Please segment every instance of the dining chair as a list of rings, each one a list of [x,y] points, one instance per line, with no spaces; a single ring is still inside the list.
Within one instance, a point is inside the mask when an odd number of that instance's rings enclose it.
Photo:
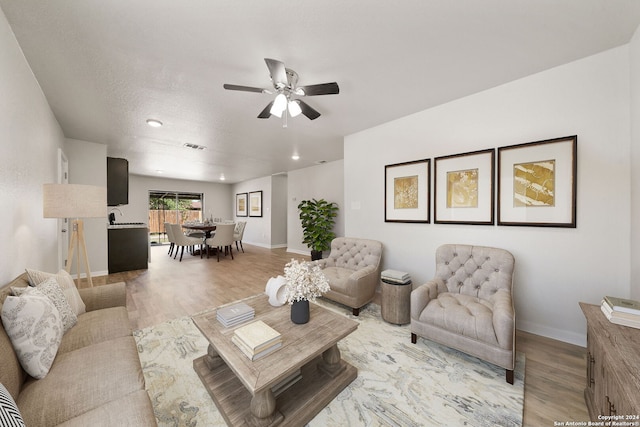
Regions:
[[[244,250],[242,245],[242,241],[245,227],[246,227],[246,221],[239,221],[236,225],[234,231],[234,240],[236,245],[236,249],[239,251],[238,247],[238,243],[240,243],[240,247],[241,249],[244,254]]]
[[[181,224],[172,224],[171,227],[172,227],[175,240],[175,251],[174,260],[176,257],[178,252],[178,248],[181,248],[180,261],[182,260],[183,255],[185,247],[192,248],[197,245],[201,246],[203,243],[203,239],[194,237],[187,236],[183,233]]]
[[[175,245],[175,240],[173,236],[173,230],[171,226],[172,224],[168,222],[165,222],[164,225],[168,240],[170,244],[168,252],[168,255],[171,256]]]
[[[232,245],[234,241],[234,232],[235,224],[232,223],[228,224],[223,224],[221,223],[216,225],[216,232],[213,237],[205,239],[205,243],[207,252],[207,259],[210,255],[209,248],[213,247],[217,249],[217,260],[220,261],[220,253],[224,248],[225,254],[228,249],[233,260]]]

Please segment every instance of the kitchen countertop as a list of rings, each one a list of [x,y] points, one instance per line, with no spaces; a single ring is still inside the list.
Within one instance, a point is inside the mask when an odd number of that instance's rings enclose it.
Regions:
[[[147,228],[147,224],[143,223],[114,223],[116,224],[108,225],[107,228],[110,229],[115,229],[134,228]]]

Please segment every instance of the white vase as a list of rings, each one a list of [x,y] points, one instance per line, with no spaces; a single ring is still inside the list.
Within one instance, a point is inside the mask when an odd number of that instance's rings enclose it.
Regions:
[[[286,281],[283,276],[278,276],[275,278],[271,278],[267,281],[265,292],[269,298],[269,303],[273,306],[282,306],[286,302],[285,297],[285,289]]]

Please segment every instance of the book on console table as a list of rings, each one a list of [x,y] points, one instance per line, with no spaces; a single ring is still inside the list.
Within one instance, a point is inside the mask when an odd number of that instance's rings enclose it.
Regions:
[[[613,311],[618,312],[622,312],[631,314],[636,315],[640,315],[640,301],[633,300],[620,298],[609,296],[605,296],[604,301],[611,307]]]
[[[640,315],[631,314],[626,312],[614,311],[607,301],[603,299],[601,306],[601,310],[610,322],[617,324],[634,328],[640,329]]]
[[[244,302],[243,302],[219,308],[216,312],[217,320],[226,327],[234,326],[254,318],[255,310]]]

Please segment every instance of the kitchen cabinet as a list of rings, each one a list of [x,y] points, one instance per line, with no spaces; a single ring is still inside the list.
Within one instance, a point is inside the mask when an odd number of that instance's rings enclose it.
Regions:
[[[149,235],[147,226],[108,226],[108,268],[109,274],[125,271],[139,270],[148,268],[149,249]]]

